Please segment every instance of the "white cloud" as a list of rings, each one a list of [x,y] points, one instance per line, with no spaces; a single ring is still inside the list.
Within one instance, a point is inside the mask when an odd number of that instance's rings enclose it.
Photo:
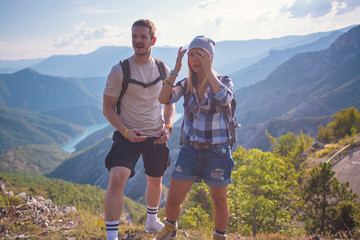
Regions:
[[[125,12],[123,10],[111,9],[107,9],[96,6],[82,5],[78,7],[75,7],[71,14],[76,15],[91,15],[106,14],[121,13]]]
[[[102,25],[96,28],[91,28],[87,26],[85,22],[75,25],[75,33],[65,35],[56,39],[54,45],[56,47],[60,47],[75,46],[87,44],[92,45],[96,45],[100,41],[103,43],[108,43],[115,42],[120,39],[125,34],[121,30],[115,27],[107,25]]]
[[[290,6],[285,6],[279,11],[286,13],[286,12],[290,13],[292,18],[302,18],[307,16],[316,17],[314,18],[330,14],[335,15],[344,13],[350,11],[354,10],[355,8],[360,6],[360,0],[306,0],[308,1],[301,0],[297,0]]]

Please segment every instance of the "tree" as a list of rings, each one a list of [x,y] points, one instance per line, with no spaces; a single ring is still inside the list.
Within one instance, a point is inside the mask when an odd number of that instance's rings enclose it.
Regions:
[[[360,131],[360,114],[356,108],[350,107],[350,108],[341,110],[337,113],[332,116],[333,121],[328,123],[326,127],[319,126],[317,139],[320,141],[331,141],[336,138],[340,139],[346,136],[346,135],[350,136]]]
[[[289,132],[285,135],[283,135],[277,139],[273,137],[266,131],[266,136],[267,136],[271,145],[274,155],[283,159],[290,162],[296,170],[298,170],[303,159],[303,154],[306,150],[315,141],[311,136],[300,131],[300,135],[297,136],[295,133]]]
[[[347,202],[355,202],[357,195],[346,188],[350,185],[347,183],[340,183],[334,176],[335,172],[331,170],[332,164],[324,162],[325,163],[320,163],[320,166],[313,169],[310,174],[311,178],[307,180],[304,189],[303,195],[306,202],[305,205],[305,213],[304,217],[305,221],[305,229],[310,233],[315,233],[319,232],[324,234],[330,226],[335,226],[334,224],[341,215],[346,216],[346,219],[342,219],[342,223],[338,223],[338,226],[343,226],[337,230],[340,230],[345,228],[352,229],[356,224],[351,224],[347,225],[346,222],[350,222],[354,220],[349,219],[349,215],[345,207],[340,210],[336,208],[339,204],[343,204]]]
[[[230,221],[232,231],[240,231],[246,234],[252,233],[254,237],[260,232],[276,232],[286,228],[287,224],[290,220],[291,212],[290,213],[291,206],[294,206],[297,199],[296,191],[298,184],[296,180],[298,176],[293,168],[289,168],[283,159],[274,156],[274,154],[269,152],[263,152],[258,149],[253,149],[246,151],[239,146],[233,157],[237,164],[232,176],[233,184],[229,186],[229,205],[231,214]]]
[[[208,186],[203,183],[195,183],[192,187],[183,204],[183,210],[186,212],[179,218],[179,223],[182,227],[187,228],[191,228],[195,229],[206,228],[213,229],[214,225],[213,221],[214,215],[213,205]]]

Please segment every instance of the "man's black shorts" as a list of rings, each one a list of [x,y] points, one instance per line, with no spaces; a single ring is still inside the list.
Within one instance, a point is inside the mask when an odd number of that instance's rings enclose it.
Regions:
[[[130,177],[134,176],[135,172],[135,167],[140,156],[141,153],[144,164],[145,172],[148,176],[155,177],[160,177],[164,175],[166,169],[170,163],[169,149],[167,143],[161,144],[154,144],[154,138],[149,138],[142,142],[133,143],[126,139],[124,137],[119,131],[115,131],[113,137],[113,143],[112,147],[105,160],[105,165],[109,172],[112,167],[121,166],[131,169],[131,173]]]

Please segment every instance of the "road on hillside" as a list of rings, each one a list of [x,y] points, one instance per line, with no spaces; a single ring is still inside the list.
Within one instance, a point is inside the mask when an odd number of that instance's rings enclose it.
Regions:
[[[332,168],[332,170],[336,172],[335,176],[340,182],[344,183],[348,181],[350,183],[349,186],[353,191],[354,192],[356,192],[358,196],[357,201],[360,202],[360,148],[356,148],[339,160]]]

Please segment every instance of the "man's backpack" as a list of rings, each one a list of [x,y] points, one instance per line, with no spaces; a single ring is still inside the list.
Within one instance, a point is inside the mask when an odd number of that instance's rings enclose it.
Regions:
[[[119,98],[116,104],[116,111],[119,115],[120,113],[120,105],[121,99],[125,93],[128,87],[128,83],[136,84],[144,87],[145,88],[152,86],[156,84],[160,81],[166,79],[166,72],[164,63],[160,60],[156,59],[154,59],[158,67],[159,72],[160,76],[152,82],[148,83],[144,83],[133,79],[131,79],[130,72],[130,68],[129,59],[119,61],[122,68],[123,74],[122,90],[121,90]]]

